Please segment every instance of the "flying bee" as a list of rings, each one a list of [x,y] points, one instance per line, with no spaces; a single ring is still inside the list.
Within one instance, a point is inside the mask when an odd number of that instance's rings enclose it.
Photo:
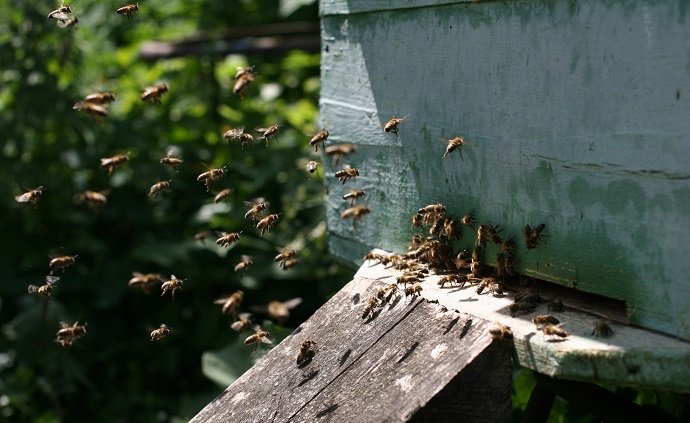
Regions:
[[[328,130],[324,128],[316,134],[310,139],[310,146],[314,147],[315,148],[315,152],[318,152],[318,146],[320,142],[322,145],[322,149],[323,147],[325,151],[325,143],[330,134]]]
[[[129,154],[119,154],[117,155],[100,159],[100,167],[108,170],[108,174],[111,175],[114,169],[120,166],[129,161]]]
[[[284,261],[280,263],[280,266],[282,270],[288,270],[293,267],[300,263],[300,259],[295,257],[296,258],[291,258]]]
[[[240,78],[244,76],[245,75],[256,75],[257,71],[256,72],[256,68],[253,64],[252,66],[244,67],[238,67],[236,73],[234,77],[236,78]]]
[[[541,242],[543,237],[542,232],[545,228],[545,224],[543,223],[531,229],[530,225],[526,225],[523,229],[523,234],[526,245],[528,249],[534,249]]]
[[[250,134],[244,131],[244,127],[240,127],[238,128],[230,129],[223,134],[223,137],[227,139],[235,139],[239,140],[241,146],[243,147],[247,144],[251,144],[254,140],[254,137]]]
[[[341,218],[346,219],[350,218],[355,219],[359,219],[369,213],[370,213],[370,209],[368,206],[360,204],[346,209],[341,213]],[[354,219],[353,224],[354,226]]]
[[[174,301],[175,292],[182,289],[183,284],[186,279],[178,279],[175,275],[171,275],[170,280],[164,281],[161,287],[162,292],[160,296],[164,296],[170,290],[172,298]]]
[[[242,96],[243,91],[252,83],[254,82],[255,78],[255,74],[252,72],[248,72],[242,73],[235,79],[232,89],[233,94]]]
[[[250,345],[255,344],[255,350],[259,343],[272,344],[272,341],[268,338],[270,337],[270,333],[261,329],[257,329],[254,334],[248,337],[244,340],[245,345]]]
[[[401,118],[394,116],[384,124],[383,128],[385,132],[395,133],[396,137],[398,136],[399,129],[399,125],[403,120],[407,118],[407,116]]]
[[[316,353],[315,349],[316,347],[316,342],[309,340],[305,340],[301,345],[297,356],[296,363],[299,367],[305,366],[309,364],[313,359]]]
[[[57,332],[55,342],[66,348],[71,347],[74,342],[86,334],[86,328],[87,324],[80,325],[78,321],[71,325],[64,322],[60,322],[60,327]]]
[[[378,298],[375,296],[368,299],[363,310],[362,319],[367,319],[371,318],[375,316],[379,310],[381,304]]]
[[[262,138],[265,140],[266,144],[267,148],[269,144],[269,137],[274,137],[277,143],[278,143],[277,131],[278,131],[279,125],[277,124],[273,124],[268,127],[264,128],[257,128],[254,130],[262,134]]]
[[[422,285],[419,283],[415,283],[411,285],[404,288],[405,296],[410,296],[414,297],[419,296],[422,290]]]
[[[206,187],[207,191],[210,191],[210,186],[211,182],[217,179],[227,171],[227,167],[224,166],[220,168],[215,168],[208,171],[202,173],[197,177],[197,181],[203,182]]]
[[[230,324],[231,329],[239,332],[247,329],[251,327],[252,323],[252,315],[249,313],[239,313],[237,320]]]
[[[63,19],[58,19],[58,26],[65,28],[67,28],[72,27],[77,25],[79,21],[77,17],[73,16]]]
[[[464,159],[462,155],[462,148],[461,148],[464,142],[464,138],[460,136],[451,139],[447,141],[447,147],[444,154],[443,154],[442,158],[444,158],[453,151],[458,150],[461,157],[464,161]]]
[[[132,4],[127,4],[121,7],[116,10],[116,13],[123,15],[124,15],[129,19],[134,13],[138,11],[138,3],[134,3]]]
[[[443,222],[443,234],[449,239],[459,239],[458,224],[458,220],[451,218],[446,218]]]
[[[551,324],[546,324],[541,327],[541,329],[545,337],[547,336],[549,337],[548,341],[550,342],[557,341],[561,341],[569,335],[566,331],[559,326]]]
[[[78,257],[78,255],[70,256],[66,255],[64,256],[60,256],[51,258],[49,262],[49,267],[51,271],[51,274],[53,274],[57,271],[64,271],[65,268],[71,266],[75,264]]]
[[[177,170],[182,163],[183,163],[183,159],[174,156],[170,154],[166,155],[160,159],[160,163],[164,165],[169,166]]]
[[[198,233],[194,234],[193,239],[196,241],[200,241],[204,242],[205,238],[207,238],[213,235],[213,233],[212,232],[208,230],[203,230],[205,231],[196,232]]]
[[[97,92],[87,95],[84,99],[84,101],[94,104],[101,105],[109,104],[115,101],[115,97],[114,93],[110,92]]]
[[[473,212],[471,212],[463,216],[463,218],[461,220],[462,224],[469,227],[472,227],[475,222],[475,220]]]
[[[87,190],[77,195],[76,199],[81,202],[85,202],[88,207],[95,210],[103,206],[107,203],[107,195],[103,192],[99,192],[91,191]]]
[[[359,176],[359,170],[356,168],[348,167],[336,172],[334,176],[340,181],[344,184],[348,179],[354,178]]]
[[[296,251],[293,249],[283,249],[274,259],[275,262],[280,262],[280,266],[281,268],[285,268],[285,263],[289,260],[293,259],[296,255]]]
[[[218,203],[229,196],[233,191],[234,190],[227,188],[229,189],[224,189],[217,193],[214,197],[214,203]]]
[[[219,233],[219,237],[216,241],[216,244],[222,247],[227,248],[235,242],[239,241],[241,232],[233,232],[229,233],[220,231]]]
[[[128,287],[133,287],[140,286],[141,288],[146,294],[150,294],[151,289],[153,285],[162,281],[163,276],[159,274],[148,273],[150,274],[143,274],[139,272],[132,272],[132,278],[128,282]]]
[[[63,4],[62,6],[61,6],[57,9],[50,12],[47,17],[49,19],[64,20],[69,19],[69,14],[73,13],[70,7]]]
[[[257,222],[256,227],[257,229],[261,230],[261,236],[266,232],[270,232],[279,219],[279,214],[270,214]]]
[[[156,342],[161,340],[166,337],[172,332],[175,330],[171,328],[164,324],[162,324],[156,329],[150,332],[150,338],[151,342]]]
[[[548,325],[557,325],[561,322],[555,317],[550,315],[544,314],[541,314],[537,315],[532,319],[537,329],[541,329],[543,326]]]
[[[253,259],[251,256],[247,255],[242,255],[241,258],[240,262],[239,262],[235,265],[234,270],[236,272],[243,272],[248,270],[253,264]]]
[[[240,290],[237,290],[229,296],[215,300],[213,304],[221,304],[222,308],[221,310],[224,315],[230,314],[234,317],[237,317],[237,312],[242,301],[244,297],[244,292]]]
[[[144,91],[141,96],[141,100],[145,102],[149,102],[155,104],[161,104],[161,100],[163,95],[169,90],[169,86],[165,83],[161,83],[153,86],[147,87]]]
[[[93,117],[104,117],[108,115],[108,110],[104,107],[100,105],[85,101],[79,101],[73,105],[73,110],[81,111]]]
[[[171,186],[172,179],[165,181],[160,181],[152,185],[148,193],[148,197],[155,199],[156,199],[161,192],[169,190]]]
[[[446,208],[443,204],[439,203],[438,204],[434,204],[428,205],[419,209],[417,213],[422,215],[431,214],[443,214],[446,212]]]
[[[326,146],[324,150],[327,155],[332,157],[332,165],[334,168],[338,164],[341,157],[356,152],[357,148],[355,144],[348,143],[346,144],[342,144]]]
[[[614,333],[611,327],[607,324],[605,320],[601,319],[594,323],[595,324],[591,333],[591,335],[597,337],[606,338],[611,337]]]
[[[365,196],[365,191],[363,190],[350,190],[349,192],[344,195],[343,196],[343,200],[349,200],[352,207],[356,201],[356,200]]]
[[[30,285],[28,286],[27,291],[30,295],[36,293],[46,298],[50,298],[53,292],[54,287],[56,286],[56,282],[61,278],[54,276],[47,275],[49,276],[45,276],[45,282],[42,286]]]
[[[36,207],[45,189],[43,186],[41,186],[23,193],[21,195],[15,196],[15,201],[19,203],[30,203],[34,207]]]
[[[514,338],[513,337],[513,334],[511,329],[507,326],[497,323],[496,326],[489,329],[489,332],[494,340],[500,341]]]
[[[266,309],[269,316],[277,322],[282,323],[288,320],[291,314],[291,310],[295,308],[302,303],[302,298],[298,297],[283,302],[279,301],[272,301],[267,304]]]
[[[307,170],[310,174],[315,174],[313,173],[317,172],[319,163],[316,161],[312,160],[308,162],[306,166]]]
[[[246,219],[250,219],[255,221],[260,219],[256,218],[265,210],[267,210],[271,203],[265,202],[262,198],[249,202],[245,202],[245,205],[249,208],[243,217]]]

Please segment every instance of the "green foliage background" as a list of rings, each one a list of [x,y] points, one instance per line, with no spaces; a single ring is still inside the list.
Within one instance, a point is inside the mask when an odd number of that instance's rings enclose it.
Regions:
[[[351,272],[338,267],[328,255],[325,236],[322,178],[305,172],[309,135],[317,130],[319,55],[297,51],[281,56],[188,57],[146,63],[137,56],[142,42],[149,40],[179,40],[202,31],[209,33],[238,25],[317,19],[316,3],[312,2],[163,0],[140,1],[140,11],[129,20],[113,12],[121,3],[85,0],[69,3],[80,22],[77,28],[60,28],[46,17],[56,4],[39,0],[1,1],[0,23],[0,212],[3,240],[0,251],[0,420],[45,422],[60,421],[152,422],[189,419],[261,355],[240,344],[247,334],[237,335],[212,300],[241,288],[246,292],[244,309],[298,296],[305,299],[284,327],[266,323],[277,341],[307,317],[346,281]],[[189,279],[174,300],[126,287],[132,271],[157,272]],[[40,284],[48,271],[49,255],[79,254],[78,263],[63,273],[51,301],[26,294],[27,284]],[[282,218],[272,233],[262,238],[245,218],[243,201],[263,195]],[[244,149],[221,138],[224,130],[242,125],[249,129],[280,122],[279,142],[265,147],[262,141]],[[98,120],[72,110],[73,103],[92,91],[113,91],[117,97],[107,118]],[[217,205],[195,177],[209,167],[229,167],[213,188],[233,188],[230,200]],[[88,334],[67,351],[53,342],[59,322],[88,322]],[[205,243],[192,240],[194,233],[206,229],[243,232],[241,242],[227,250],[218,248],[210,237]],[[260,75],[242,99],[232,94],[231,84],[237,66],[256,65]],[[285,273],[273,261],[277,248],[290,245],[300,250],[301,265]],[[108,205],[95,212],[75,202],[75,195],[85,190],[109,191]],[[140,102],[142,88],[161,82],[169,83],[170,90],[159,107]],[[99,167],[99,158],[129,152],[130,162],[110,176]],[[47,188],[37,209],[14,201],[14,196],[39,185]],[[148,333],[162,322],[177,329],[174,335],[160,343],[150,343]],[[163,167],[158,160],[172,148],[186,160],[179,172]],[[173,190],[153,202],[146,197],[151,184],[171,178]],[[254,267],[243,277],[232,271],[241,254],[254,255]]]

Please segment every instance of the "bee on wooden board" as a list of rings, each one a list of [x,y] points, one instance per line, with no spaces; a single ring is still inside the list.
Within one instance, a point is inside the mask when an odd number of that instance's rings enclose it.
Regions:
[[[318,152],[318,146],[320,142],[322,145],[322,149],[323,147],[325,151],[325,143],[328,138],[330,134],[328,130],[324,128],[313,136],[310,140],[310,146],[314,147],[315,148],[315,152]]]
[[[464,142],[464,138],[460,136],[447,140],[447,146],[442,158],[446,158],[449,154],[456,150],[458,150],[462,160],[464,160],[462,153],[462,146]]]
[[[170,153],[169,153],[160,159],[160,163],[167,166],[171,167],[176,170],[178,170],[179,166],[183,163],[183,159],[180,158],[175,156]]]
[[[215,195],[213,200],[215,204],[219,203],[219,202],[228,197],[233,191],[234,190],[228,188],[222,190]]]
[[[238,128],[230,129],[223,134],[223,137],[227,139],[235,139],[239,140],[240,144],[243,149],[244,145],[253,143],[254,137],[250,133],[244,132],[244,127],[240,127]]]
[[[84,202],[87,206],[93,210],[96,210],[107,204],[107,200],[106,191],[99,192],[87,190],[79,194],[75,197],[78,202]]]
[[[165,191],[170,190],[171,186],[172,179],[165,181],[160,181],[156,183],[151,186],[148,193],[148,197],[151,198],[156,199],[159,195],[161,192]]]
[[[69,19],[69,15],[73,12],[69,6],[63,4],[57,9],[52,11],[48,14],[47,18],[50,19],[62,20]]]
[[[277,222],[278,222],[280,214],[270,214],[257,222],[256,227],[258,229],[261,231],[261,235],[264,235],[265,232],[270,232]]]
[[[53,290],[57,282],[61,278],[54,276],[49,275],[45,277],[45,282],[42,286],[37,286],[32,284],[28,285],[27,292],[30,294],[38,293],[37,294],[46,298],[50,298],[52,296]]]
[[[239,332],[247,329],[251,327],[253,323],[252,320],[252,315],[249,313],[240,313],[235,321],[230,324],[231,329]]]
[[[161,100],[164,94],[169,91],[169,87],[166,83],[163,83],[148,87],[144,91],[141,96],[141,100],[145,102],[149,102],[155,104],[161,104]]]
[[[181,292],[183,284],[186,279],[178,279],[175,275],[171,275],[170,280],[164,281],[161,287],[162,292],[160,296],[164,296],[168,291],[170,291],[173,301],[176,291],[180,290]]]
[[[132,272],[132,278],[128,282],[128,287],[135,287],[140,286],[142,290],[145,294],[150,294],[152,286],[157,283],[161,282],[163,280],[163,276],[159,274],[147,273],[149,274],[143,274],[139,272]]]
[[[611,337],[614,333],[612,329],[605,320],[601,319],[596,321],[592,330],[591,335],[596,337],[607,338]]]
[[[274,343],[270,339],[270,333],[261,329],[257,329],[254,334],[248,337],[244,340],[245,345],[255,345],[255,351],[260,343],[270,344]]]
[[[550,342],[557,341],[561,341],[568,337],[569,334],[563,329],[560,326],[551,324],[544,324],[541,328],[545,338],[548,336],[548,341]]]
[[[244,297],[244,292],[240,290],[237,290],[229,296],[215,300],[213,304],[219,304],[223,306],[221,310],[224,315],[230,314],[234,317],[237,317],[237,312],[242,301]]]
[[[315,173],[317,172],[319,163],[317,161],[313,160],[312,160],[307,163],[306,168],[310,175]]]
[[[404,292],[406,297],[410,296],[415,297],[420,295],[422,290],[422,285],[419,283],[415,283],[411,285],[406,287],[405,288]]]
[[[354,178],[359,176],[359,169],[351,167],[348,167],[336,172],[334,176],[340,181],[344,184],[347,180]]]
[[[247,255],[242,255],[240,260],[234,267],[234,271],[237,272],[244,272],[248,270],[253,264],[253,259],[251,256]]]
[[[150,334],[150,338],[151,342],[156,342],[161,340],[166,337],[172,332],[175,330],[171,328],[164,324],[160,324],[159,328],[153,330]]]
[[[380,301],[382,305],[388,304],[394,296],[398,295],[399,289],[397,284],[390,284],[383,288],[379,289],[376,294],[376,298]]]
[[[80,325],[78,321],[71,325],[64,322],[60,322],[60,327],[57,332],[55,341],[63,347],[67,348],[71,347],[74,342],[86,334],[86,328],[87,324]]]
[[[361,314],[362,319],[368,319],[374,317],[377,313],[380,306],[380,300],[375,296],[368,299],[363,310],[362,316]]]
[[[284,301],[272,301],[267,304],[266,309],[269,316],[274,320],[280,323],[282,323],[288,320],[291,314],[291,310],[295,308],[301,304],[303,300],[299,297],[297,297],[292,299]]]
[[[219,237],[216,241],[216,244],[224,248],[228,248],[231,245],[239,241],[241,232],[231,232],[231,233],[220,231],[218,233]]]
[[[277,134],[279,126],[278,124],[274,124],[264,128],[259,127],[254,130],[262,134],[262,138],[265,140],[266,144],[267,148],[269,144],[269,138],[272,137],[276,140],[276,143],[278,143],[278,139]]]
[[[255,221],[259,220],[258,217],[263,211],[267,210],[271,203],[264,201],[264,198],[260,198],[250,202],[244,202],[245,206],[249,207],[247,211],[244,216],[245,219],[249,219]]]
[[[526,245],[528,249],[532,249],[536,248],[538,244],[542,241],[542,238],[546,235],[542,235],[542,233],[545,228],[545,224],[543,223],[533,228],[528,224],[523,229],[523,235]]]
[[[308,365],[313,359],[316,353],[316,342],[309,340],[305,340],[300,346],[296,360],[296,365],[301,366]]]
[[[43,191],[46,189],[42,186],[29,190],[15,197],[15,201],[19,203],[28,203],[35,207],[36,207],[43,194]]]
[[[73,109],[79,111],[83,112],[93,117],[104,117],[108,115],[108,110],[104,107],[100,105],[85,101],[79,101],[73,105]]]
[[[513,338],[513,334],[511,329],[507,326],[498,323],[493,327],[488,330],[493,339],[499,341],[511,339]]]
[[[364,190],[350,190],[345,194],[343,196],[343,200],[348,200],[350,201],[350,205],[353,206],[357,199],[364,197],[366,193],[365,192]]]
[[[537,329],[541,329],[544,325],[556,325],[560,324],[560,321],[555,317],[550,315],[544,314],[541,314],[537,315],[532,319]]]
[[[117,9],[116,12],[117,13],[121,15],[125,15],[128,19],[132,16],[134,15],[134,13],[138,11],[138,3],[134,3],[132,4],[127,4]]]
[[[94,104],[101,105],[106,105],[111,103],[115,101],[115,97],[114,93],[110,92],[94,92],[85,96],[84,101]]]
[[[219,168],[215,168],[208,171],[202,173],[197,176],[197,181],[203,182],[208,192],[210,192],[210,186],[211,182],[217,179],[221,176],[227,171],[227,167],[225,166]]]
[[[52,275],[53,274],[58,271],[64,271],[65,268],[71,266],[75,264],[78,257],[78,255],[70,256],[66,255],[64,256],[52,257],[49,262],[49,267]]]
[[[401,118],[394,116],[386,122],[383,127],[384,131],[388,133],[394,133],[397,138],[399,131],[399,124],[407,118],[408,116],[403,117]]]

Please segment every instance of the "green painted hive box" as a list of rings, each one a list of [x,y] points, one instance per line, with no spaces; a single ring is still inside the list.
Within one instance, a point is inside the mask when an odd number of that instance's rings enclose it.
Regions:
[[[629,322],[690,340],[690,18],[688,0],[643,1],[545,0],[508,1],[416,0],[321,0],[322,30],[322,63],[321,124],[331,132],[327,144],[356,143],[359,149],[336,164],[324,156],[328,194],[328,222],[332,252],[351,262],[360,264],[364,253],[375,247],[398,252],[404,251],[413,232],[411,217],[423,205],[442,202],[450,216],[460,217],[472,210],[479,222],[498,225],[521,241],[523,226],[545,223],[546,242],[530,251],[519,241],[519,272],[569,287],[626,302]],[[366,189],[365,203],[372,211],[356,224],[339,216],[350,205],[341,198],[350,189]],[[333,176],[345,163],[360,169],[360,176],[341,185]],[[456,151],[442,159],[448,138],[463,136],[462,158]],[[399,137],[381,128],[392,116],[408,116],[399,126]],[[474,232],[466,228],[455,248],[470,248],[475,242]]]

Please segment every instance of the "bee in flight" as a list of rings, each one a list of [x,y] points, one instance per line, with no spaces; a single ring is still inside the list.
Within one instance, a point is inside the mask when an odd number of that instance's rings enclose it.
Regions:
[[[355,221],[370,213],[370,209],[368,206],[360,204],[349,208],[344,210],[341,214],[341,218],[345,219],[352,218],[353,220],[353,228],[355,225]]]
[[[172,179],[165,181],[160,181],[156,183],[151,186],[148,193],[148,197],[151,198],[156,199],[161,192],[165,191],[170,190],[171,186]]]
[[[77,201],[86,203],[87,206],[93,210],[96,210],[103,206],[107,203],[107,195],[103,192],[99,192],[87,190],[79,194],[75,197]]]
[[[401,118],[394,116],[384,124],[383,128],[385,132],[386,132],[394,133],[397,138],[399,131],[399,125],[403,120],[407,118],[407,116]]]
[[[56,282],[61,278],[54,276],[47,275],[49,276],[45,276],[45,282],[42,286],[38,286],[30,284],[28,287],[27,292],[30,294],[38,293],[37,294],[46,298],[50,298],[52,296],[53,290],[56,285]]]
[[[151,342],[154,342],[159,341],[168,336],[170,333],[174,331],[175,330],[171,328],[164,324],[160,324],[159,328],[153,330],[150,334],[150,338]]]
[[[225,167],[212,169],[208,171],[202,173],[197,177],[197,181],[203,182],[208,192],[210,192],[210,186],[211,182],[217,179],[227,171],[227,167],[223,166]]]
[[[249,313],[240,313],[236,321],[232,322],[230,325],[231,329],[238,331],[246,330],[252,326],[252,315]]]
[[[277,133],[279,126],[278,124],[273,124],[268,127],[264,128],[256,128],[255,130],[260,133],[262,134],[262,138],[265,140],[266,144],[267,148],[269,144],[269,137],[274,137],[277,143],[278,143]]]
[[[171,275],[171,278],[163,283],[161,287],[162,292],[160,296],[164,296],[170,290],[172,298],[174,301],[175,292],[182,289],[183,284],[186,279],[178,279],[175,275]]]
[[[315,148],[315,152],[318,152],[318,146],[320,142],[325,150],[325,143],[328,138],[330,134],[328,130],[324,128],[316,134],[310,139],[310,146],[314,147]]]
[[[119,154],[114,156],[100,159],[100,167],[108,170],[108,174],[111,175],[115,168],[122,166],[125,163],[129,161],[129,154]]]
[[[64,271],[65,268],[74,265],[79,255],[70,256],[66,255],[64,256],[60,256],[51,258],[49,262],[49,267],[51,271],[51,274],[53,274],[57,271]]]
[[[235,318],[240,305],[244,297],[244,292],[240,290],[237,290],[229,296],[215,300],[213,304],[218,304],[222,305],[222,310],[221,310],[224,315],[230,314]]]
[[[254,137],[250,133],[244,132],[244,127],[240,127],[238,128],[230,129],[223,134],[223,137],[227,139],[230,138],[239,140],[240,144],[243,148],[245,144],[250,144],[254,141]]]
[[[317,161],[313,160],[312,160],[307,163],[306,167],[309,174],[313,174],[317,172],[319,163]]]
[[[256,227],[257,229],[261,230],[261,236],[266,232],[270,232],[279,219],[279,214],[271,214],[257,222]]]
[[[261,329],[256,329],[255,333],[246,338],[244,342],[246,346],[247,345],[255,345],[254,351],[260,343],[270,344],[274,343],[270,339],[270,333]]]
[[[249,208],[243,217],[246,219],[250,219],[255,221],[260,219],[256,218],[265,210],[269,207],[270,203],[263,201],[263,197],[255,200],[251,202],[245,202],[245,205]]]
[[[236,272],[244,272],[248,270],[253,264],[253,259],[251,256],[247,255],[242,255],[241,258],[240,262],[239,262],[235,265],[234,270]]]
[[[127,4],[121,7],[116,10],[116,13],[123,15],[124,15],[129,19],[132,15],[133,17],[134,13],[138,11],[138,3],[133,3],[135,4]]]
[[[343,200],[348,200],[350,201],[350,205],[353,206],[357,199],[364,197],[366,193],[365,192],[364,190],[350,190],[349,192],[344,195],[343,196]]]
[[[114,93],[110,92],[96,92],[88,95],[84,98],[84,101],[94,104],[102,105],[106,105],[111,103],[115,101],[115,97]]]
[[[277,322],[282,323],[288,320],[291,314],[291,310],[295,308],[302,303],[302,298],[298,297],[283,302],[279,301],[272,301],[267,304],[266,309],[267,312],[270,317]]]
[[[139,272],[132,272],[132,278],[128,282],[128,287],[133,287],[140,286],[141,288],[146,294],[150,294],[151,288],[154,284],[161,282],[163,280],[163,276],[159,274],[155,274],[151,273],[147,274],[143,274]]]
[[[233,94],[241,96],[243,92],[250,84],[254,82],[256,75],[256,71],[255,66],[250,66],[248,67],[242,67],[238,68],[235,77],[235,81],[233,85],[232,90]]]
[[[464,138],[459,136],[446,141],[447,142],[447,146],[445,152],[442,157],[443,158],[447,157],[450,153],[456,150],[458,150],[461,157],[464,161],[464,157],[462,155],[462,150],[461,148],[464,143]]]
[[[218,203],[229,196],[232,192],[232,189],[227,188],[229,189],[224,189],[217,193],[214,197],[214,203]]]
[[[155,104],[160,104],[163,95],[169,90],[169,86],[165,83],[161,83],[153,86],[147,87],[144,91],[141,96],[141,100],[145,102],[149,102]]]
[[[180,158],[175,156],[170,153],[168,153],[168,154],[160,159],[160,163],[164,165],[169,166],[177,170],[182,163],[183,163],[183,159]]]
[[[241,232],[233,232],[229,233],[220,231],[219,233],[220,237],[216,240],[216,244],[224,248],[228,248],[231,245],[239,241]]]
[[[108,110],[104,107],[100,105],[93,103],[85,101],[79,101],[73,105],[73,110],[81,111],[93,117],[104,117],[108,115]]]
[[[69,15],[73,12],[72,11],[70,7],[63,4],[57,9],[50,12],[47,17],[49,19],[64,20],[69,19]]]
[[[21,194],[22,195],[15,196],[15,201],[19,203],[30,203],[34,207],[36,207],[38,203],[42,196],[43,192],[46,189],[42,186],[35,188]]]
[[[359,176],[359,171],[357,168],[347,167],[337,172],[336,172],[334,176],[340,181],[344,184],[348,179],[354,178]]]
[[[293,249],[283,249],[274,259],[275,262],[279,262],[279,266],[283,269],[289,268],[288,264],[292,261],[296,260],[296,251]]]
[[[341,157],[351,154],[357,151],[357,147],[355,144],[347,143],[345,144],[331,145],[325,148],[324,150],[327,155],[332,157],[332,165],[335,167],[338,163]]]
[[[60,345],[65,348],[71,347],[74,342],[86,334],[86,322],[84,325],[80,325],[78,321],[73,324],[74,325],[69,325],[64,322],[60,322],[60,327],[57,332],[57,336],[55,340]]]

